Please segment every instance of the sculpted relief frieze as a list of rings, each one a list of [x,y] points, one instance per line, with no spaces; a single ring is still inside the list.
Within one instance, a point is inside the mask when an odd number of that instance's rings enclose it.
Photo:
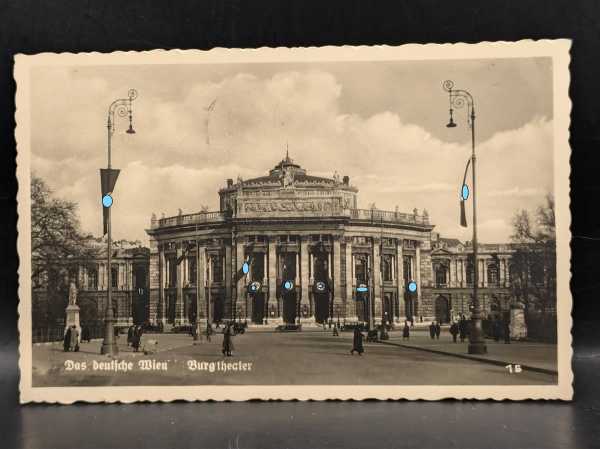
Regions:
[[[242,206],[242,213],[256,213],[289,212],[314,213],[319,214],[336,212],[339,208],[339,202],[335,200],[324,201],[304,200],[291,199],[288,200],[254,201],[244,202]]]

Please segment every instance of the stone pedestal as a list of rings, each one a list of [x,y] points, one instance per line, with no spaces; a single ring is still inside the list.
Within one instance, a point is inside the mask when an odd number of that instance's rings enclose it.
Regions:
[[[510,313],[510,333],[511,339],[518,340],[523,339],[527,337],[527,326],[526,328],[524,309],[520,308],[511,308]]]
[[[75,326],[78,332],[79,337],[78,338],[80,344],[81,340],[81,330],[79,314],[80,310],[79,306],[75,305],[68,305],[65,310],[66,314],[65,327],[65,335],[68,328]]]

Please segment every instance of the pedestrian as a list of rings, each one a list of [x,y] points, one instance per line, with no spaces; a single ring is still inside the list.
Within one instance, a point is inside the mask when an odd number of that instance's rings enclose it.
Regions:
[[[209,324],[207,324],[206,332],[206,336],[207,342],[211,342],[212,326]]]
[[[68,352],[70,348],[71,336],[71,327],[68,327],[65,333],[63,341],[63,346],[64,352]]]
[[[467,335],[467,321],[464,317],[464,314],[459,323],[459,335],[461,343],[463,343],[464,342]]]
[[[72,325],[71,328],[69,349],[74,352],[78,352],[79,350],[79,333],[75,325]]]
[[[500,340],[501,328],[501,324],[499,319],[495,319],[493,322],[493,333],[494,341],[497,342]]]
[[[435,326],[435,333],[436,339],[440,340],[439,339],[441,332],[441,326],[439,322],[437,322]]]
[[[351,351],[352,356],[356,350],[358,353],[360,357],[364,351],[363,342],[364,335],[361,333],[358,327],[354,327],[353,343],[353,347]]]
[[[135,331],[135,327],[136,326],[132,325],[128,328],[127,339],[127,344],[128,346],[132,345],[134,333]]]
[[[405,321],[402,334],[403,340],[409,340],[410,334],[410,329],[407,321]]]
[[[338,328],[337,324],[338,323],[334,324],[333,332],[333,336],[339,336]]]
[[[436,330],[435,322],[431,322],[429,326],[429,330],[430,338],[433,339],[435,338],[435,334]]]
[[[504,323],[504,343],[506,344],[510,344],[510,322],[507,320],[505,320]]]
[[[228,356],[232,356],[231,350],[232,352],[233,348],[233,338],[231,330],[231,324],[226,324],[224,330],[223,344],[222,351],[223,355]]]
[[[459,331],[458,326],[459,325],[455,322],[453,322],[450,327],[450,332],[452,336],[454,344],[455,343],[457,342],[457,335]]]
[[[131,335],[131,348],[132,346],[134,352],[138,352],[141,344],[141,337],[142,335],[141,326],[132,326]]]

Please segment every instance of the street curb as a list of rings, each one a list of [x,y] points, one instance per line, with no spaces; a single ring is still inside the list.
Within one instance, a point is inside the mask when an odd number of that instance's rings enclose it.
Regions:
[[[433,349],[391,342],[383,341],[379,343],[390,345],[416,350],[417,350],[444,355],[453,356],[459,358],[478,361],[500,366],[505,366],[514,363],[495,359],[490,359],[471,355],[454,353]],[[524,364],[520,364],[521,368],[530,371],[553,375],[558,375],[558,371]]]

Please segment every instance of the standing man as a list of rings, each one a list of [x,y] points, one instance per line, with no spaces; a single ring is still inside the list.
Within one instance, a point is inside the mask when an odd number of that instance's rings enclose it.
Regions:
[[[453,340],[454,343],[458,342],[457,341],[457,335],[459,331],[458,326],[458,325],[455,321],[451,324],[450,328],[450,332],[452,336]]]
[[[429,330],[430,338],[433,339],[435,338],[436,328],[435,322],[433,320],[429,326]]]
[[[435,325],[435,336],[438,341],[441,333],[441,326],[439,322],[438,321]]]
[[[506,344],[510,344],[510,322],[507,320],[505,320],[504,323],[504,343]]]

